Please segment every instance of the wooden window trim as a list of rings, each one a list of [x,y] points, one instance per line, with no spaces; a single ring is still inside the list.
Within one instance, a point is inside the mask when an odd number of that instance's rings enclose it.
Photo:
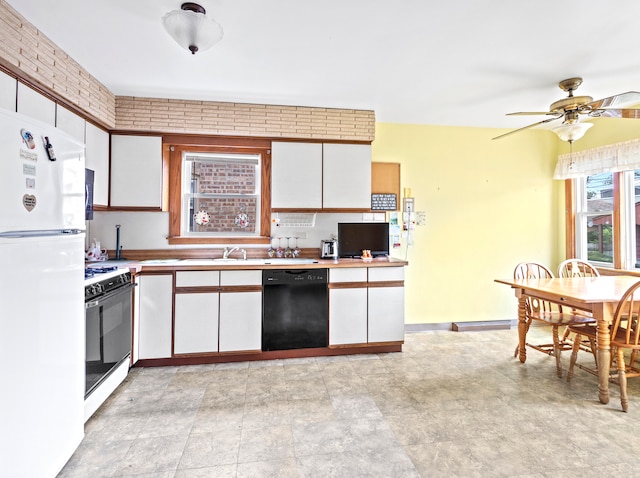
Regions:
[[[575,258],[577,253],[576,234],[576,205],[574,200],[575,196],[575,180],[567,179],[565,182],[565,216],[566,244],[566,258]],[[621,206],[622,200],[620,186],[622,179],[623,172],[613,173],[614,206],[613,213],[613,247],[614,251],[613,264],[613,269],[622,269],[622,251],[623,243],[621,235],[621,223],[622,219],[621,210]]]
[[[202,137],[182,135],[163,136],[163,159],[167,169],[168,185],[169,235],[166,240],[171,244],[269,244],[270,240],[271,186],[271,145],[269,140],[256,140],[243,138],[213,137]],[[197,237],[181,236],[181,209],[182,157],[184,152],[195,153],[202,152],[259,154],[261,158],[261,197],[259,235],[247,237],[241,236],[236,237],[220,236]]]

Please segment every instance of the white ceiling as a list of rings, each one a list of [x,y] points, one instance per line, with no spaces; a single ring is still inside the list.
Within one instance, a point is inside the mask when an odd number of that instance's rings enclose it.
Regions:
[[[182,0],[56,0],[50,3],[39,0],[6,0],[12,6],[117,95],[143,96],[375,110],[377,121],[403,123],[516,128],[545,118],[537,117],[505,117],[505,113],[517,111],[546,111],[551,103],[566,96],[556,85],[560,80],[577,75],[585,79],[577,94],[597,99],[632,90],[640,91],[640,3],[636,0],[544,0],[526,1],[504,0],[391,0],[203,0],[199,2],[224,29],[224,39],[211,49],[194,55],[180,48],[164,30],[160,18],[170,10],[179,9]]]

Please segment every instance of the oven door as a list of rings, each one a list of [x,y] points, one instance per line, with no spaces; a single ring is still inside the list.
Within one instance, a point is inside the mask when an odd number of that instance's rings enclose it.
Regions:
[[[131,332],[132,312],[132,290],[136,283],[129,283],[98,298],[85,303],[86,337],[86,377],[85,398],[124,360],[130,358],[132,338]]]

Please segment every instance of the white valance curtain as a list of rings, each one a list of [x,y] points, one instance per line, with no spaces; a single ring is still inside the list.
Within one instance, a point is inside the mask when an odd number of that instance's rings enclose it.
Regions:
[[[568,154],[559,155],[553,178],[562,180],[583,177],[605,172],[616,172],[640,169],[640,138],[628,141],[614,144]]]

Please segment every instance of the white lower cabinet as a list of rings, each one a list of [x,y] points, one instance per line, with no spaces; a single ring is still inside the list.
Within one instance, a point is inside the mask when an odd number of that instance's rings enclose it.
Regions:
[[[357,344],[395,342],[404,341],[404,267],[387,267],[385,268],[347,268],[330,270],[330,282],[333,286],[329,292],[329,344],[333,346]]]
[[[170,358],[172,341],[172,303],[173,281],[172,275],[144,275],[139,277],[139,317],[138,359]]]
[[[368,290],[368,343],[404,341],[404,287],[370,287]]]
[[[329,288],[329,346],[367,343],[367,268],[345,268],[343,269],[329,269],[329,282],[336,288]]]
[[[176,293],[175,298],[174,343],[174,354],[218,352],[218,306],[220,293],[214,292],[207,292],[205,293]]]
[[[261,310],[262,304],[261,281],[262,275],[260,270],[235,271],[227,270],[224,271],[176,271],[176,285],[174,319],[174,354],[187,354],[252,351],[261,350]]]
[[[221,289],[219,310],[220,316],[220,332],[219,351],[224,352],[261,350],[262,342],[262,270],[227,270],[220,273],[220,281]],[[253,288],[257,290],[245,290]]]
[[[346,288],[344,289],[331,289],[329,295],[329,314],[330,318],[329,335],[329,345],[336,345],[359,344],[367,342],[367,288]]]
[[[370,268],[368,272],[368,281],[369,285],[368,294],[368,343],[404,341],[404,267],[382,267],[380,268]],[[394,286],[393,283],[401,283],[402,285]]]
[[[250,292],[228,292],[220,294],[220,334],[219,351],[221,352],[261,350],[262,340],[261,328],[262,312],[262,293],[258,291]]]

